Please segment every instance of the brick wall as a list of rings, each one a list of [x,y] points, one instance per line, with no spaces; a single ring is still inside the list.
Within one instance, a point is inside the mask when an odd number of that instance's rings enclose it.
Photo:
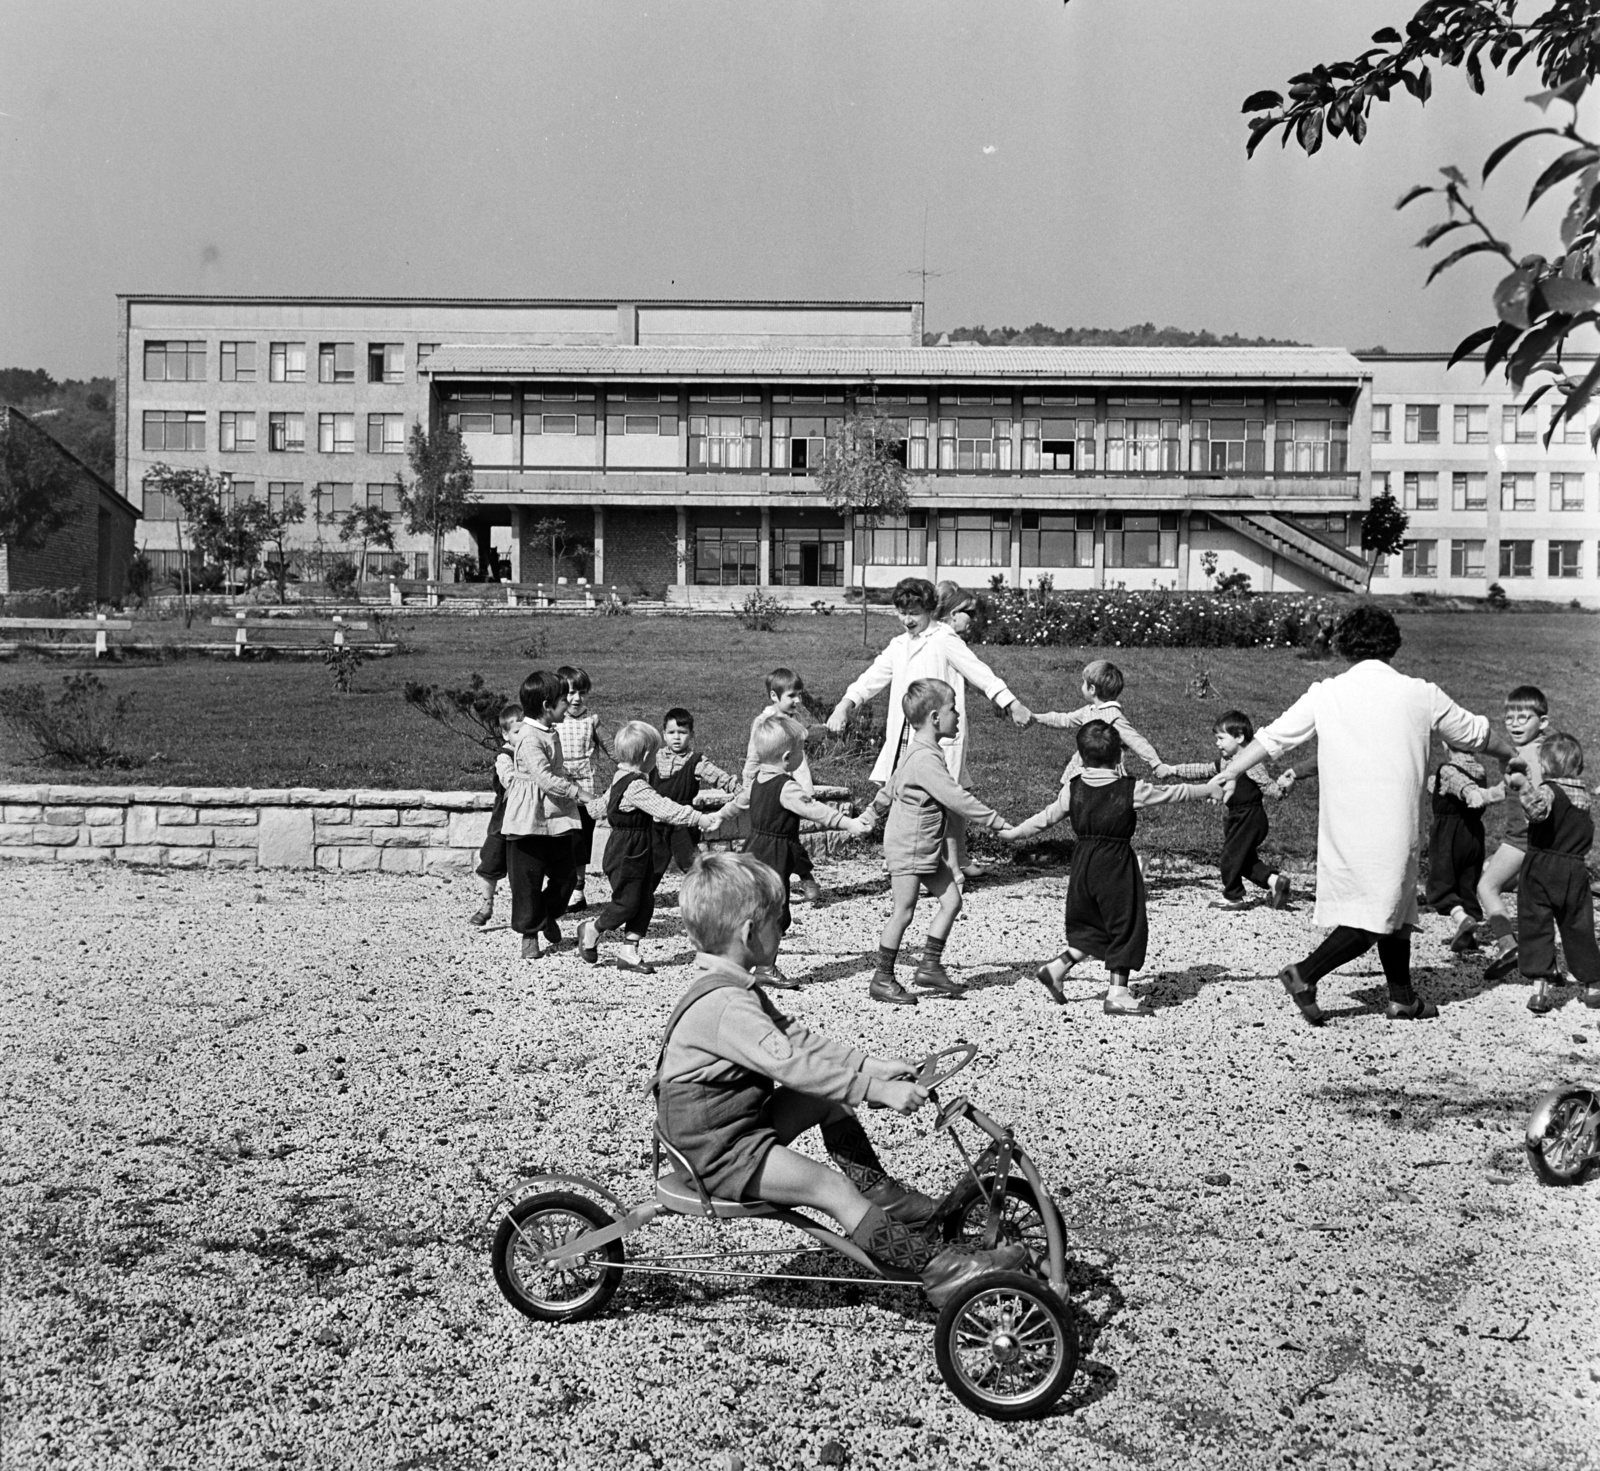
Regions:
[[[608,510],[605,532],[604,583],[622,588],[626,594],[642,589],[645,596],[659,598],[664,597],[666,587],[677,580],[676,544],[677,514],[675,509],[628,508]]]

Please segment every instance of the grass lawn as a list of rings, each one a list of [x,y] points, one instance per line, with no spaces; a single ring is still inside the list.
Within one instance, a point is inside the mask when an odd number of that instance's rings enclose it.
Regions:
[[[638,716],[658,724],[667,705],[682,703],[696,711],[700,749],[724,766],[742,759],[750,719],[763,704],[762,674],[779,663],[798,669],[827,706],[899,627],[886,616],[871,619],[871,650],[863,650],[857,616],[790,616],[774,634],[744,632],[730,619],[528,615],[514,618],[418,617],[396,624],[405,652],[364,666],[350,695],[335,694],[328,671],[315,662],[210,660],[110,665],[98,671],[111,692],[135,695],[126,742],[142,763],[130,771],[74,772],[29,761],[9,733],[0,728],[0,781],[471,789],[489,785],[484,755],[407,707],[401,693],[408,680],[461,685],[474,670],[510,694],[532,668],[580,663],[595,679],[595,707],[609,720]],[[1198,760],[1214,754],[1209,726],[1220,710],[1237,705],[1261,722],[1277,714],[1312,681],[1340,671],[1342,663],[1308,664],[1288,650],[1044,649],[984,646],[979,651],[1032,708],[1065,710],[1079,705],[1078,670],[1089,657],[1113,656],[1128,676],[1124,704],[1130,718],[1169,760]],[[1403,618],[1399,670],[1435,680],[1467,707],[1498,718],[1504,691],[1520,681],[1539,684],[1552,699],[1554,722],[1600,752],[1600,623],[1583,616],[1426,614]],[[969,755],[977,794],[1016,820],[1051,801],[1068,749],[1066,737],[1044,728],[1019,732],[977,706]],[[1217,846],[1222,819],[1209,808],[1172,808],[1151,813],[1142,824],[1146,849],[1210,856]],[[1303,862],[1314,843],[1314,788],[1273,809],[1273,847]],[[834,746],[812,758],[815,774],[867,794],[871,755]],[[23,659],[0,669],[0,685],[61,679],[60,665]],[[1200,701],[1187,692],[1197,671],[1206,671],[1215,697]],[[1600,779],[1600,755],[1591,754],[1591,778]]]

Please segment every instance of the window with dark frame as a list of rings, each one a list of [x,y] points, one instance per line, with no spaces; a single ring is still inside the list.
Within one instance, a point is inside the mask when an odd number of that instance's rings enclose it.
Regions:
[[[219,414],[219,427],[218,446],[219,452],[254,452],[257,446],[256,415],[254,411],[237,411],[224,411]]]
[[[1575,540],[1551,540],[1548,544],[1548,575],[1552,578],[1568,579],[1582,577],[1582,542]]]
[[[165,452],[180,451],[204,451],[206,447],[205,425],[206,414],[198,410],[158,410],[143,412],[142,448],[147,451]]]
[[[1105,564],[1107,568],[1164,568],[1177,566],[1179,518],[1177,513],[1139,514],[1107,511],[1105,523]]]
[[[1502,540],[1499,544],[1499,577],[1504,578],[1531,578],[1533,565],[1533,543],[1531,539]]]
[[[252,382],[256,380],[256,355],[257,344],[253,341],[221,341],[219,349],[221,382]]]
[[[304,382],[306,375],[306,346],[304,342],[287,341],[269,343],[269,380],[273,382]]]
[[[203,381],[206,376],[206,345],[204,341],[146,341],[143,349],[144,381]]]
[[[305,449],[305,417],[303,413],[273,412],[269,414],[269,436],[268,451],[273,452],[303,453]]]
[[[355,342],[322,342],[319,348],[319,381],[323,383],[353,383],[355,379]]]
[[[1470,540],[1452,540],[1450,575],[1455,578],[1482,578],[1485,574],[1485,541],[1468,539]]]
[[[405,382],[404,345],[399,343],[368,343],[368,381],[372,383],[398,384]]]
[[[1405,412],[1405,442],[1416,444],[1437,444],[1439,440],[1440,405],[1434,404],[1407,404]]]
[[[1021,512],[1020,559],[1024,568],[1091,568],[1094,564],[1095,512]]]
[[[1404,540],[1401,551],[1401,576],[1408,578],[1435,578],[1438,570],[1437,555],[1438,542],[1432,539]]]

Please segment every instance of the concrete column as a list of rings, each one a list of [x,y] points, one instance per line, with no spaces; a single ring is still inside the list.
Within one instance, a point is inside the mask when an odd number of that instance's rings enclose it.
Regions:
[[[843,587],[848,588],[855,585],[857,576],[854,559],[854,515],[847,511],[842,514],[844,533],[842,575]]]
[[[1276,554],[1268,550],[1263,561],[1260,592],[1269,593],[1274,592],[1274,577],[1276,558]]]
[[[763,505],[760,509],[758,556],[758,585],[764,587],[772,585],[771,550],[771,514],[769,506]]]
[[[1097,512],[1094,536],[1094,554],[1093,585],[1097,588],[1104,588],[1106,584],[1105,545],[1105,526],[1103,513]]]
[[[929,581],[937,584],[939,577],[938,548],[938,511],[931,509],[928,512],[926,577]]]
[[[511,512],[512,533],[510,550],[511,572],[511,580],[516,583],[524,582],[524,543],[528,533],[529,517],[529,509],[521,506],[513,506]]]
[[[689,553],[687,510],[681,506],[677,509],[676,540],[677,568],[676,573],[677,585],[681,587],[688,585]]]
[[[1178,547],[1178,589],[1187,591],[1189,586],[1189,572],[1191,529],[1191,513],[1186,511],[1179,514]]]
[[[1012,533],[1010,545],[1010,566],[1009,571],[1010,583],[1013,588],[1022,587],[1021,511],[1016,509],[1013,513]]]
[[[598,585],[604,582],[605,511],[603,507],[596,507],[593,512],[594,518],[593,544],[594,550],[591,577],[594,584]]]

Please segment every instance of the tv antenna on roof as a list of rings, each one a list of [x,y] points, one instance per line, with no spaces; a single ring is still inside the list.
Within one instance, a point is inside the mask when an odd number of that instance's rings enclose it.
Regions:
[[[919,278],[921,304],[925,331],[926,331],[927,281],[939,279],[950,272],[939,270],[929,271],[927,263],[928,206],[925,205],[922,238],[921,266],[905,271],[901,274]]]

